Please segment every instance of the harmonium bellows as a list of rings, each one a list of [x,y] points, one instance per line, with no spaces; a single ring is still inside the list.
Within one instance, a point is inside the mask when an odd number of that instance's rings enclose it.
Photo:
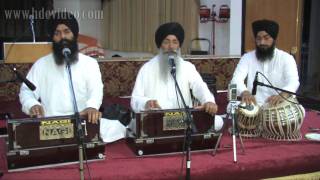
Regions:
[[[7,162],[9,171],[21,170],[23,168],[37,168],[37,167],[54,165],[62,163],[76,162],[79,158],[78,153],[78,139],[75,116],[57,116],[55,117],[39,118],[11,119],[7,120],[7,129],[8,133],[7,142]],[[84,132],[84,148],[88,160],[103,159],[105,151],[105,145],[100,138],[99,129],[99,124],[86,123],[82,120],[82,128]]]
[[[184,145],[186,125],[186,115],[183,109],[169,109],[167,110],[159,110],[147,111],[136,113],[134,119],[135,123],[127,132],[128,136],[127,141],[132,150],[139,156],[146,155],[151,155],[182,152],[185,148]],[[192,139],[191,150],[213,150],[216,146],[221,135],[221,133],[214,130],[214,116],[202,111],[194,109],[190,109],[192,119],[191,123],[192,135],[191,134]]]

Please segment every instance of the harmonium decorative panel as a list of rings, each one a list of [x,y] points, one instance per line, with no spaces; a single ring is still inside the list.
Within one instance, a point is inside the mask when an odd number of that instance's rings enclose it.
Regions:
[[[181,109],[172,109],[168,110],[161,110],[145,111],[140,113],[136,113],[133,122],[127,132],[128,136],[127,141],[129,145],[138,156],[146,155],[150,155],[182,152],[185,148],[186,120],[186,113]],[[192,141],[191,146],[191,150],[206,150],[215,149],[218,145],[222,133],[214,131],[214,117],[206,112],[193,109],[190,109],[192,118],[191,125],[192,133],[191,137]]]
[[[55,116],[57,117],[37,118],[15,119],[7,119],[7,126],[8,135],[7,140],[7,163],[9,171],[20,170],[24,168],[28,169],[54,165],[65,163],[75,162],[79,160],[78,152],[79,142],[76,123],[74,116]],[[82,127],[84,134],[83,143],[85,159],[92,160],[104,159],[105,145],[100,138],[99,129],[99,124],[86,123],[85,121],[81,120]]]

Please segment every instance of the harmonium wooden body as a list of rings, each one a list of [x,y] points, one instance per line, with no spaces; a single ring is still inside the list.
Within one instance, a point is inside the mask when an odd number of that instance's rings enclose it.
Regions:
[[[134,151],[137,156],[150,155],[164,154],[182,152],[185,150],[186,116],[184,111],[180,109],[171,109],[169,110],[163,110],[145,111],[140,113],[136,113],[132,125],[127,132],[128,136],[127,141],[130,148]],[[192,118],[191,125],[193,131],[191,137],[192,141],[191,146],[191,151],[208,150],[212,150],[216,149],[221,137],[221,132],[214,132],[214,117],[206,112],[193,109],[190,109]]]
[[[49,166],[53,166],[65,163],[77,162],[79,159],[79,145],[76,121],[74,116],[56,116],[58,117],[38,118],[14,119],[7,119],[7,129],[8,135],[6,143],[7,145],[7,165],[9,171],[15,171],[25,169],[39,168]],[[84,134],[83,146],[84,152],[84,159],[89,160],[95,160],[104,159],[105,146],[100,137],[99,124],[85,123],[85,121],[81,121]]]

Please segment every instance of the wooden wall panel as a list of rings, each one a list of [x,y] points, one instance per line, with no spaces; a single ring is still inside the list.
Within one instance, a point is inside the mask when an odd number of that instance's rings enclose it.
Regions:
[[[301,31],[302,8],[303,2],[302,0],[245,0],[245,21],[244,28],[245,26],[244,35],[244,51],[247,52],[255,48],[254,42],[254,38],[251,25],[253,21],[260,19],[269,19],[277,21],[279,24],[280,28],[277,40],[277,47],[290,53],[294,55],[298,64],[300,63]]]

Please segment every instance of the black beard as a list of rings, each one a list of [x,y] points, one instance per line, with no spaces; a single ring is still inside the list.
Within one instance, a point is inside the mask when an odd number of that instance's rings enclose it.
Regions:
[[[271,46],[272,47],[265,48],[265,44],[264,47],[258,46],[256,44],[256,49],[255,53],[258,60],[262,62],[267,61],[265,60],[269,60],[273,58],[275,46],[275,42],[273,42]]]
[[[66,62],[68,61],[71,64],[76,63],[78,60],[78,45],[77,40],[74,39],[70,40],[66,39],[62,39],[61,41],[57,42],[53,42],[53,51],[54,59],[57,65],[62,65]],[[71,53],[68,59],[67,60],[63,54],[62,55],[63,48],[69,48],[71,52]]]

